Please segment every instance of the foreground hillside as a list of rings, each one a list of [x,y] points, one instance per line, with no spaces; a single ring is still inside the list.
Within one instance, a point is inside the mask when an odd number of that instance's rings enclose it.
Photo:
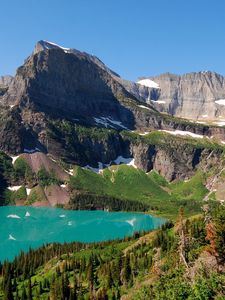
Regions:
[[[107,242],[99,244],[84,245],[75,243],[62,245],[47,245],[37,250],[21,255],[11,263],[6,262],[1,266],[0,287],[0,298],[9,300],[14,299],[118,299],[126,300],[131,299],[139,300],[148,299],[172,300],[197,299],[203,300],[212,299],[220,300],[225,299],[225,266],[224,262],[225,254],[224,244],[225,240],[225,207],[221,206],[208,211],[206,215],[208,222],[201,216],[184,220],[183,209],[180,210],[175,226],[171,223],[164,225],[162,229],[141,236],[137,234],[134,238],[121,241]]]
[[[99,209],[116,210],[149,211],[155,214],[159,214],[173,219],[179,206],[184,206],[188,215],[199,214],[204,201],[224,201],[224,146],[218,140],[196,135],[192,136],[188,135],[182,136],[183,130],[174,136],[174,131],[153,131],[145,133],[126,131],[119,131],[94,127],[82,127],[66,121],[62,123],[56,122],[49,135],[59,144],[63,144],[66,150],[60,149],[61,157],[54,156],[49,153],[40,152],[38,148],[15,156],[9,155],[3,152],[0,153],[0,205],[13,205],[56,206],[73,209]],[[71,164],[67,153],[76,157],[77,165]]]

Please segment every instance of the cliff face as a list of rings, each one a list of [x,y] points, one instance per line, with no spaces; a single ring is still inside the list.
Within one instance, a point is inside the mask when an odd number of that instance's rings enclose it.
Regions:
[[[180,76],[168,73],[163,74],[159,76],[148,78],[158,85],[158,88],[150,87],[135,83],[123,81],[125,88],[139,99],[145,102],[150,103],[158,110],[175,116],[199,120],[206,120],[225,119],[225,94],[225,78],[215,72],[205,71],[206,72],[191,73]]]

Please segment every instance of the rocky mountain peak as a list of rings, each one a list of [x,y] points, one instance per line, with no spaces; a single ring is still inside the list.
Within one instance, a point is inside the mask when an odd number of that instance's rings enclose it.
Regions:
[[[58,45],[54,43],[48,41],[42,40],[40,40],[40,42],[39,40],[35,46],[33,53],[34,54],[38,53],[39,52],[44,50],[55,49],[60,49],[64,51],[65,52],[69,52],[70,48],[65,48]]]
[[[9,75],[4,75],[6,76],[0,76],[0,86],[7,86],[12,82],[13,78],[13,77]]]
[[[99,67],[106,71],[112,75],[116,77],[120,77],[120,76],[105,65],[97,56],[86,53],[73,48],[66,48],[59,45],[55,43],[43,40],[39,40],[41,41],[38,41],[34,48],[33,55],[34,55],[42,51],[54,49],[62,50],[64,53],[69,54],[73,54],[81,57],[90,61],[94,63]]]

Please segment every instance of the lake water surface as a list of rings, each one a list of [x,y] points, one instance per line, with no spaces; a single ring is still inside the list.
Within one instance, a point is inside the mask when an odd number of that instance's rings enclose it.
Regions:
[[[166,221],[162,219],[139,213],[116,212],[94,211],[72,211],[54,208],[43,208],[23,207],[8,206],[4,207],[0,207],[0,261],[7,259],[12,259],[19,254],[21,250],[26,251],[29,247],[36,248],[46,243],[55,242],[70,242],[74,241],[85,242],[94,242],[110,240],[130,236],[135,232],[145,230],[156,229]]]

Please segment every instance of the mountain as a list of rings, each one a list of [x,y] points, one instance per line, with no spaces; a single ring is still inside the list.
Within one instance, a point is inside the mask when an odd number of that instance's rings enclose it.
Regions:
[[[2,153],[2,167],[0,171],[3,182],[1,198],[3,203],[9,203],[22,198],[15,195],[4,196],[7,187],[19,186],[23,187],[25,203],[34,203],[42,197],[44,205],[54,205],[48,194],[61,194],[65,200],[63,204],[68,205],[72,197],[77,197],[77,190],[81,189],[82,193],[87,191],[84,186],[78,188],[71,184],[67,186],[70,179],[77,171],[76,166],[98,172],[117,164],[123,163],[128,164],[131,160],[134,167],[147,173],[155,171],[169,182],[176,180],[190,180],[197,172],[204,173],[208,171],[213,164],[220,164],[223,154],[223,145],[225,141],[225,128],[211,124],[202,124],[195,122],[161,113],[152,100],[146,103],[143,97],[148,94],[148,99],[155,98],[157,105],[163,104],[162,89],[163,83],[156,78],[149,79],[141,78],[137,84],[122,79],[95,56],[73,49],[61,47],[55,44],[40,40],[36,45],[33,52],[17,70],[15,77],[1,80],[3,88],[0,98],[0,149]],[[111,192],[111,182],[106,182],[108,187],[104,191],[108,197],[121,197],[117,191]],[[26,191],[33,187],[35,192],[28,195]],[[50,184],[54,186],[53,191],[49,191]],[[201,184],[206,185],[206,181],[202,179]],[[85,172],[82,176],[89,177]],[[177,77],[172,77],[176,83]],[[210,185],[211,192],[214,185]],[[126,200],[135,200],[128,197]],[[98,182],[102,180],[95,178]]]
[[[10,83],[12,82],[13,78],[13,77],[8,75],[6,76],[0,76],[0,97],[6,92]]]
[[[159,76],[147,78],[142,78],[136,83],[123,81],[123,85],[127,90],[141,101],[143,101],[152,105],[158,110],[174,116],[196,120],[204,122],[210,121],[214,121],[219,124],[223,124],[225,117],[225,78],[217,73],[208,71],[185,74],[181,76],[175,75],[170,73],[166,73]]]

